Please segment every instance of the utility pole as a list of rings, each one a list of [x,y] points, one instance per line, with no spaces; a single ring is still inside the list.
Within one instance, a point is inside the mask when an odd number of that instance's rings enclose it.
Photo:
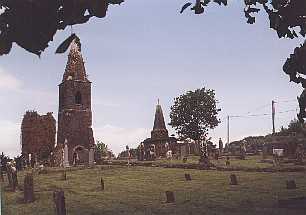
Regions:
[[[228,114],[227,119],[227,144],[229,144],[230,140],[230,127],[229,129],[230,123],[230,117]]]
[[[273,99],[272,101],[272,133],[275,134],[275,103],[276,103]]]

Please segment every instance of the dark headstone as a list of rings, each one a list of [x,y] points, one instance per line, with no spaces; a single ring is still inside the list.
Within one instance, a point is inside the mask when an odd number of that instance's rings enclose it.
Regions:
[[[103,191],[105,187],[104,186],[104,181],[102,177],[101,180],[101,190]]]
[[[296,189],[297,188],[296,184],[294,180],[288,180],[287,179],[286,184],[287,189]]]
[[[183,159],[183,163],[186,163],[187,161],[187,157],[184,157]]]
[[[230,177],[230,185],[238,185],[238,183],[237,176],[235,174],[231,174]]]
[[[192,180],[190,174],[185,174],[185,177],[186,181],[191,181]]]
[[[11,175],[12,183],[11,187],[13,192],[15,192],[18,185],[18,181],[17,172],[15,168],[13,170],[12,168]]]
[[[175,201],[174,193],[171,191],[167,191],[165,192],[166,194],[166,200],[167,198],[166,203],[174,203]]]
[[[33,175],[31,174],[27,174],[24,179],[24,201],[25,203],[29,203],[34,202],[34,192]]]
[[[4,182],[4,178],[3,174],[2,167],[0,167],[0,181],[3,182]],[[0,163],[0,165],[1,165],[1,164]]]
[[[6,172],[9,184],[9,187],[12,187],[13,185],[12,174],[11,167],[7,166],[6,168]]]
[[[61,191],[54,191],[53,196],[54,201],[56,210],[56,215],[66,215],[65,199],[64,195],[64,191],[60,190]]]
[[[230,166],[230,160],[229,156],[227,156],[226,161],[226,166]]]
[[[63,180],[67,180],[67,178],[66,171],[63,171],[62,174],[61,179]]]

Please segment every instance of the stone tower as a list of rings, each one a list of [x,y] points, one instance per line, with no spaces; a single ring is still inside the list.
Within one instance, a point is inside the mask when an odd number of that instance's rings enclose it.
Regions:
[[[64,150],[66,143],[68,148],[68,160],[70,165],[77,163],[86,163],[90,160],[89,151],[93,148],[94,144],[92,125],[91,98],[91,83],[88,79],[86,73],[83,58],[82,58],[80,45],[73,41],[70,48],[70,52],[68,56],[68,60],[62,81],[59,85],[59,100],[58,121],[58,125],[57,146]]]
[[[151,132],[151,138],[154,139],[161,139],[168,138],[168,129],[167,131],[166,127],[163,114],[162,108],[158,100],[158,103],[156,107],[155,117],[154,122],[153,130]]]

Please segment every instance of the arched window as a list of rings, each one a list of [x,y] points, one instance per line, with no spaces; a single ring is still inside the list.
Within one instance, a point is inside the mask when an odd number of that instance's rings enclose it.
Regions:
[[[78,104],[82,104],[82,96],[80,92],[78,91],[75,96],[75,103]]]

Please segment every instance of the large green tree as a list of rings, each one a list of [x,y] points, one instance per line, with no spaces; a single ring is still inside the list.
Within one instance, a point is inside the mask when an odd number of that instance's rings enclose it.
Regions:
[[[190,138],[196,141],[202,140],[206,139],[209,129],[215,128],[220,122],[217,117],[219,110],[216,105],[217,101],[215,97],[215,93],[214,90],[202,88],[194,91],[189,91],[182,95],[174,99],[174,103],[171,107],[170,117],[171,121],[169,124],[177,131],[178,135],[182,138]]]

